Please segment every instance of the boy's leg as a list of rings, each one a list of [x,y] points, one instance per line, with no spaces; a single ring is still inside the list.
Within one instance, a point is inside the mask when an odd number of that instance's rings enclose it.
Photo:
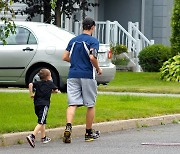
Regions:
[[[36,136],[38,132],[42,130],[42,124],[37,124],[37,125],[34,130],[33,133],[33,134],[28,135],[26,138],[30,145],[34,148],[35,146],[35,136]]]
[[[34,136],[36,136],[40,130],[41,132],[43,128],[43,124],[37,124],[37,125],[34,130],[33,133]]]
[[[51,140],[51,138],[47,137],[45,134],[45,124],[43,124],[40,131],[41,131],[41,139],[42,143],[45,143],[43,144],[50,142]]]
[[[43,124],[40,131],[41,131],[41,138],[44,138],[45,136],[45,124]]]

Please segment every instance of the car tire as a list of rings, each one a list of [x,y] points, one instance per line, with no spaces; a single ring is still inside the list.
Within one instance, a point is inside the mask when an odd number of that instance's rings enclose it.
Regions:
[[[46,68],[50,70],[53,82],[57,87],[59,87],[58,84],[58,78],[56,74],[51,68],[44,67],[40,67],[36,69],[35,68],[32,72],[31,71],[29,76],[28,79],[28,84],[37,80],[38,82],[40,79],[38,75],[38,73],[42,68]],[[37,79],[34,78],[38,77],[37,78]]]

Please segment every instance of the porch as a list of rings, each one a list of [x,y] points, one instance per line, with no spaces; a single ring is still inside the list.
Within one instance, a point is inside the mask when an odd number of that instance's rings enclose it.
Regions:
[[[140,51],[147,46],[154,44],[154,40],[148,40],[145,36],[139,29],[139,24],[138,22],[134,23],[132,22],[128,22],[128,31],[127,31],[116,21],[111,22],[111,21],[107,20],[109,21],[96,21],[96,28],[94,33],[93,36],[97,38],[101,44],[110,44],[115,45],[116,43],[119,44],[125,45],[128,49],[128,53],[123,53],[124,56],[129,59],[131,64],[134,68],[133,71],[139,72],[142,71],[138,62],[138,56]],[[73,25],[71,21],[67,21],[70,19],[66,19],[65,25],[62,25],[65,29],[74,33],[78,36],[81,32],[82,34],[82,29],[81,22],[74,22],[74,24]]]

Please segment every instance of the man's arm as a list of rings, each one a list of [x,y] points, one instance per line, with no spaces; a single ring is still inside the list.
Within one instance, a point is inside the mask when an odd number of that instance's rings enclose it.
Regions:
[[[34,98],[33,88],[33,84],[31,83],[29,83],[29,93],[31,98]]]
[[[102,70],[99,66],[97,58],[93,57],[95,56],[91,54],[89,55],[90,59],[90,60],[93,65],[96,69],[96,71],[98,74],[99,75],[103,74],[102,73]]]
[[[65,50],[64,55],[63,53],[62,60],[65,61],[70,62],[70,58],[69,55],[70,55],[69,51]]]

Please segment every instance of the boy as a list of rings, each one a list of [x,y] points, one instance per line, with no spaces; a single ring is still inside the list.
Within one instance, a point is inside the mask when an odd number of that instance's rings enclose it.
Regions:
[[[50,100],[51,94],[52,92],[57,93],[59,92],[58,89],[51,80],[51,72],[47,69],[44,68],[39,71],[39,76],[41,80],[42,81],[37,81],[29,84],[29,91],[30,97],[34,99],[35,112],[38,118],[38,123],[33,132],[33,134],[28,135],[26,138],[30,145],[34,148],[35,146],[35,137],[40,130],[41,132],[41,139],[42,143],[48,143],[51,139],[45,136],[45,127],[47,115],[50,104]],[[34,95],[33,89],[35,89],[35,93]]]

